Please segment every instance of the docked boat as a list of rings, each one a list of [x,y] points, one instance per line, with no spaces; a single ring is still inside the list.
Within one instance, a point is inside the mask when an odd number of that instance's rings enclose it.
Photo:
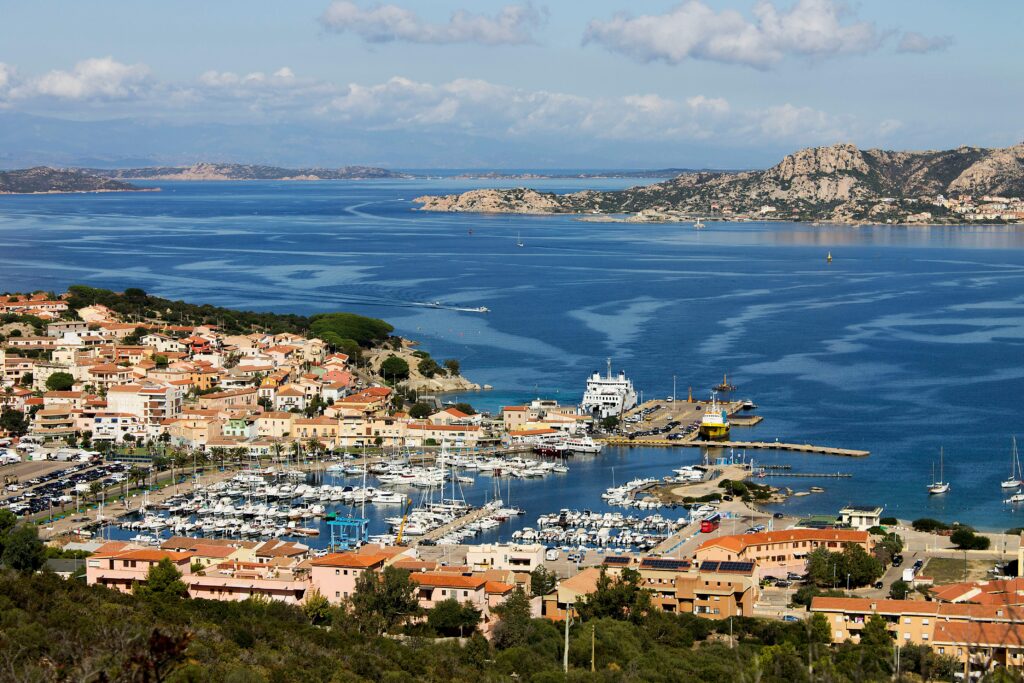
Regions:
[[[704,411],[699,428],[699,434],[702,439],[709,440],[724,440],[728,439],[730,431],[730,425],[727,413],[717,401],[717,396],[713,393],[711,405]]]
[[[1011,465],[1011,474],[1010,478],[1001,482],[1001,487],[1007,489],[1012,489],[1021,487],[1024,483],[1021,479],[1022,474],[1021,472],[1017,449],[1016,440],[1014,436],[1012,443],[1013,443]]]
[[[613,377],[612,373],[611,358],[607,362],[607,376],[602,376],[599,372],[595,372],[587,381],[586,388],[580,407],[583,413],[590,414],[602,419],[613,416],[618,417],[633,408],[637,405],[637,394],[632,383],[621,369],[618,375]]]
[[[566,439],[554,447],[557,452],[565,454],[597,454],[602,450],[603,444],[598,443],[588,436],[572,437]]]

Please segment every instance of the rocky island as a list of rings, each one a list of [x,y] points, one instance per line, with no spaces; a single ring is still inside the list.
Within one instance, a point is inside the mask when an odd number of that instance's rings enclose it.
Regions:
[[[389,178],[408,178],[413,176],[376,167],[348,166],[337,168],[324,168],[314,167],[293,169],[275,166],[246,164],[201,162],[188,166],[162,166],[120,169],[87,169],[90,173],[114,179],[158,180],[355,180]]]
[[[1024,144],[1000,149],[965,147],[944,151],[908,152],[860,149],[850,143],[799,150],[769,169],[738,172],[699,171],[683,173],[668,181],[616,191],[584,191],[568,194],[541,192],[526,188],[475,190],[456,195],[419,197],[415,200],[427,211],[551,214],[587,214],[591,220],[663,221],[767,219],[848,223],[928,223],[1021,222],[1024,216]]]
[[[145,189],[128,183],[100,176],[78,169],[61,169],[46,167],[34,167],[34,168],[4,171],[0,171],[0,194],[29,194],[146,191]]]

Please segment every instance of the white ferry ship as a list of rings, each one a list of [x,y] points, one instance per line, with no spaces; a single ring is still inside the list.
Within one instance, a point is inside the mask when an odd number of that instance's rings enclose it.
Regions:
[[[603,445],[594,441],[590,436],[577,436],[567,438],[553,447],[559,452],[569,454],[595,454],[600,453]]]
[[[609,357],[607,376],[602,376],[599,372],[595,372],[588,380],[581,405],[581,412],[588,414],[592,414],[602,419],[611,416],[619,416],[637,405],[637,394],[631,382],[621,370],[617,377],[612,375],[611,362]]]

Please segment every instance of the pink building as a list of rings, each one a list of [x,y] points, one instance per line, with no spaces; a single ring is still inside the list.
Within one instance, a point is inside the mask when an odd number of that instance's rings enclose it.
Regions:
[[[98,553],[88,558],[86,566],[86,576],[88,585],[99,584],[124,592],[130,592],[134,582],[145,583],[150,568],[165,558],[172,562],[185,579],[191,572],[192,553],[184,553],[160,550],[135,548],[107,553]]]
[[[310,578],[308,569],[300,568],[282,568],[260,563],[231,561],[212,566],[184,578],[190,597],[229,601],[240,601],[258,595],[291,604],[297,604],[303,601],[310,586]]]
[[[380,571],[391,556],[387,554],[350,553],[332,553],[310,562],[312,587],[333,603],[338,603],[350,597],[355,591],[356,582],[361,574],[366,571]]]

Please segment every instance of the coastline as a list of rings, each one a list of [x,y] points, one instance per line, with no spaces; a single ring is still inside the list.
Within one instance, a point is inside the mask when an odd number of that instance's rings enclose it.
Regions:
[[[52,190],[33,192],[13,192],[0,190],[0,195],[7,196],[57,195],[82,194],[121,193],[156,192],[162,191],[161,188],[106,189],[84,190]]]

